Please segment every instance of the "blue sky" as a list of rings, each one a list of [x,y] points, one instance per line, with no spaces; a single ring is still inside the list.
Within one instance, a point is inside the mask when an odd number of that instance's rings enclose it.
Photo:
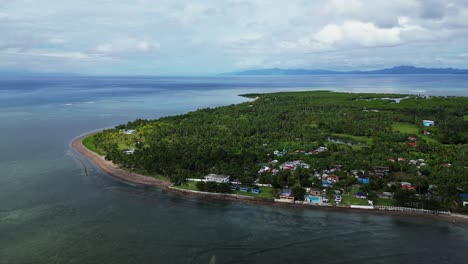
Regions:
[[[189,1],[169,0],[135,0],[131,1],[109,0],[0,0],[0,71],[69,72],[86,74],[147,75],[192,74],[209,74],[248,69],[277,67],[286,68],[316,68],[340,70],[359,69],[373,69],[398,65],[411,65],[429,67],[449,67],[468,68],[468,0],[313,0],[193,0]]]

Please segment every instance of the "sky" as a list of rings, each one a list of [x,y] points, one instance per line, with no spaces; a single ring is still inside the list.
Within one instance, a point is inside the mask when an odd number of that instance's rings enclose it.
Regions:
[[[423,67],[445,67],[468,68],[468,0],[261,0],[97,0],[0,0],[0,71],[61,72],[97,75],[201,75],[260,68],[296,68],[340,70],[375,69],[400,65],[411,65]]]

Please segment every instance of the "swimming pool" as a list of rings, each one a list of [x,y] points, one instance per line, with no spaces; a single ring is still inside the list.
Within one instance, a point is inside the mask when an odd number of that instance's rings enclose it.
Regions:
[[[321,203],[321,197],[318,196],[308,195],[306,199],[306,201],[314,203]]]

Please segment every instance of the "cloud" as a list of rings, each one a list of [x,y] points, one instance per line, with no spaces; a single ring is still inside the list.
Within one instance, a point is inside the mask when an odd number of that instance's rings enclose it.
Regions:
[[[375,23],[352,20],[345,21],[341,24],[328,24],[310,37],[302,38],[296,41],[283,41],[279,43],[279,47],[284,50],[306,52],[319,52],[343,49],[342,50],[357,48],[389,47],[399,45],[409,41],[414,41],[431,38],[431,32],[418,25],[412,24],[410,19],[406,17],[398,17],[398,26],[387,28],[378,27]]]
[[[386,63],[429,64],[432,59],[435,65],[440,61],[468,68],[468,63],[456,54],[465,53],[468,40],[468,6],[466,0],[294,0],[190,0],[172,0],[100,1],[82,0],[78,2],[58,0],[38,1],[28,0],[0,1],[0,65],[16,65],[29,70],[45,67],[68,71],[74,69],[108,73],[143,74],[138,70],[145,69],[151,74],[178,73],[208,73],[228,71],[240,67],[276,67],[338,68],[344,65],[351,67],[374,64],[382,66]],[[155,68],[162,72],[152,72]]]
[[[109,55],[113,55],[125,53],[147,53],[159,49],[160,45],[158,42],[145,40],[141,40],[129,38],[121,39],[106,43],[99,44],[95,49],[96,53],[100,54]]]

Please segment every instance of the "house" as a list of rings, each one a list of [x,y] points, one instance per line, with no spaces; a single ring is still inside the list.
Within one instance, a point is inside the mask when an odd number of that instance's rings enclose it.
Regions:
[[[324,188],[329,187],[331,186],[330,182],[329,182],[326,180],[322,180],[322,187],[326,187]]]
[[[255,187],[251,189],[251,192],[255,194],[259,194],[261,191],[262,190],[258,187]]]
[[[294,200],[294,196],[292,194],[291,190],[288,188],[283,188],[279,196],[280,199],[285,200]]]
[[[335,175],[329,175],[325,177],[326,181],[328,181],[330,183],[335,183],[339,181],[339,177]]]
[[[460,194],[461,200],[462,198],[463,206],[464,206],[468,205],[468,193],[464,193]]]
[[[397,160],[400,162],[401,161],[405,161],[405,158],[401,157],[400,156]]]
[[[417,143],[415,142],[408,142],[408,144],[414,148],[418,147],[417,146]]]
[[[209,174],[203,178],[205,178],[205,181],[210,182],[224,183],[228,183],[230,179],[230,176],[223,175],[217,174]]]
[[[393,197],[393,193],[389,192],[382,192],[381,194],[377,194],[377,197],[384,199],[392,199]]]
[[[423,125],[423,126],[427,127],[434,126],[435,124],[435,122],[431,120],[424,120],[422,121]]]
[[[401,182],[401,189],[410,191],[414,191],[415,189],[416,188],[412,187],[411,183],[407,182]]]
[[[387,157],[387,161],[391,162],[395,162],[395,160],[394,159],[389,157],[388,159]]]
[[[250,188],[247,186],[242,186],[240,189],[241,192],[248,192]]]
[[[276,150],[272,153],[276,156],[281,157],[286,155],[287,153],[287,152],[284,148],[283,150],[279,151],[281,150]]]
[[[363,184],[369,184],[370,180],[369,177],[363,176],[361,176],[357,178],[358,182],[362,183]]]
[[[363,199],[367,199],[367,194],[363,192],[357,192],[356,194],[355,192],[355,197],[358,198]]]
[[[125,134],[128,135],[132,135],[137,131],[132,129],[129,130],[121,129],[120,132]]]
[[[322,194],[322,190],[319,188],[310,188],[309,194],[315,196],[321,196]]]
[[[127,149],[129,150],[125,150],[124,153],[128,155],[133,155],[135,153],[135,149]]]
[[[388,176],[389,172],[389,167],[383,167],[378,166],[374,167],[372,174],[379,177],[384,177]]]
[[[232,185],[231,187],[231,191],[237,191],[238,187],[238,185]]]
[[[412,136],[408,137],[408,140],[411,141],[415,141],[418,139],[416,137]]]
[[[341,203],[342,199],[341,195],[335,195],[335,200],[336,204],[337,204]]]

